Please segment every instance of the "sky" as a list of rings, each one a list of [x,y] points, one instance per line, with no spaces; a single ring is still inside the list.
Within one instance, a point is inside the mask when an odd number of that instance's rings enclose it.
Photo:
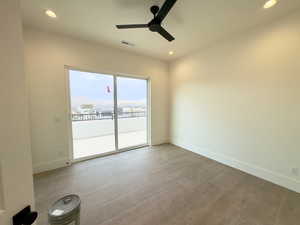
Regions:
[[[72,107],[76,107],[82,104],[109,105],[113,104],[113,76],[101,74],[84,72],[72,70],[70,70],[70,81],[71,101]],[[140,105],[146,103],[147,93],[147,80],[136,79],[121,77],[117,77],[117,87],[118,101],[119,105],[124,104]]]

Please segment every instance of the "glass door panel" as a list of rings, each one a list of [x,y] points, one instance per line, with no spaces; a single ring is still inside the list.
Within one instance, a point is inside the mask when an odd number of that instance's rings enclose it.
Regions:
[[[114,76],[101,74],[70,70],[69,73],[70,97],[71,102],[72,124],[73,146],[73,158],[76,159],[88,158],[97,155],[99,155],[116,150],[115,141],[114,101]]]
[[[128,148],[147,144],[148,142],[147,126],[148,122],[147,117],[147,80],[142,79],[138,79],[123,77],[116,77],[117,97],[118,131],[118,149]]]

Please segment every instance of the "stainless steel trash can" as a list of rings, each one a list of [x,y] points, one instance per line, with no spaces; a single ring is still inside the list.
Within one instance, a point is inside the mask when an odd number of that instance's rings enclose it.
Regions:
[[[80,225],[80,209],[81,201],[79,196],[75,195],[68,195],[58,200],[52,205],[48,211],[48,221],[50,225],[67,225],[71,224]]]

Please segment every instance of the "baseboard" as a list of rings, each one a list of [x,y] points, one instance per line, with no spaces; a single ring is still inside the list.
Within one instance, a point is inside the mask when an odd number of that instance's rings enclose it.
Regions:
[[[69,164],[69,159],[67,158],[62,158],[64,159],[55,160],[48,162],[42,163],[36,164],[38,165],[33,165],[33,173],[35,174],[51,170],[59,168],[68,166]]]
[[[52,170],[68,166],[69,164],[70,166],[69,159],[67,158],[62,158],[62,159],[50,161],[51,162],[38,163],[40,164],[33,165],[33,173],[36,174]],[[152,145],[160,145],[169,143],[169,140],[167,139],[162,139],[160,140],[155,140],[153,144],[152,142]]]
[[[247,173],[263,179],[276,184],[284,187],[293,191],[300,193],[300,182],[296,180],[281,174],[271,171],[267,169],[250,164],[233,158],[228,156],[210,151],[204,148],[199,147],[184,143],[178,140],[171,140],[171,143],[175,145],[183,148],[206,157],[212,159],[221,163],[240,170]]]
[[[170,143],[169,139],[159,139],[161,140],[156,140],[152,141],[151,145],[155,146],[158,145],[166,144]]]

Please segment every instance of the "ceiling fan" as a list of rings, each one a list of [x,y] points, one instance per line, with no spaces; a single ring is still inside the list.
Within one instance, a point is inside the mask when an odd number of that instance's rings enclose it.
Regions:
[[[177,0],[166,0],[160,9],[159,6],[155,5],[150,8],[150,10],[154,16],[154,18],[147,24],[135,24],[121,25],[117,25],[115,26],[119,29],[123,29],[142,28],[149,28],[150,31],[159,33],[161,35],[166,39],[169,41],[173,41],[175,38],[162,27],[161,24],[164,19],[167,15]]]

